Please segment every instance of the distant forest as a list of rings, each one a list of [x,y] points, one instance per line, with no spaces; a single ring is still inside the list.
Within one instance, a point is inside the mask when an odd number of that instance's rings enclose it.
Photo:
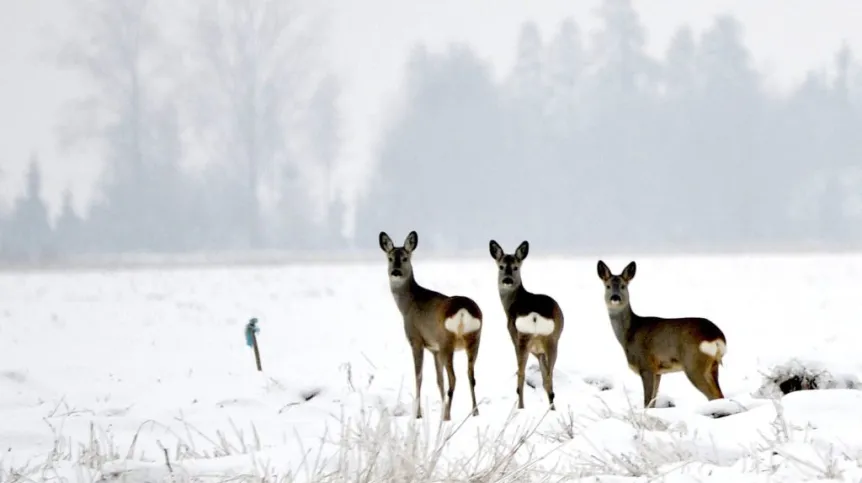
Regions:
[[[87,42],[68,41],[57,59],[93,81],[94,91],[73,106],[61,133],[68,144],[97,138],[105,171],[98,200],[84,213],[76,213],[69,193],[58,220],[49,220],[42,196],[40,159],[32,158],[23,196],[0,212],[0,255],[11,260],[38,260],[84,254],[163,253],[266,249],[331,251],[376,250],[378,231],[386,230],[398,241],[415,228],[424,250],[481,251],[492,237],[510,246],[526,238],[547,252],[633,251],[644,252],[862,248],[862,66],[846,43],[786,96],[769,92],[745,45],[743,25],[731,16],[718,16],[702,34],[681,26],[661,60],[644,54],[646,32],[629,0],[605,0],[596,12],[605,27],[588,35],[574,18],[561,19],[554,32],[543,32],[530,21],[521,27],[514,67],[502,81],[495,80],[490,65],[466,45],[455,44],[438,53],[417,44],[407,63],[405,94],[376,154],[375,170],[357,199],[347,199],[332,176],[339,164],[351,162],[341,151],[343,128],[338,110],[339,80],[321,67],[312,46],[323,30],[287,11],[240,11],[244,6],[226,0],[204,1],[189,22],[190,46],[171,45],[160,35],[158,18],[140,7],[142,0],[102,0],[81,19]],[[278,2],[261,2],[259,9],[278,9]],[[180,64],[167,53],[188,52]]]

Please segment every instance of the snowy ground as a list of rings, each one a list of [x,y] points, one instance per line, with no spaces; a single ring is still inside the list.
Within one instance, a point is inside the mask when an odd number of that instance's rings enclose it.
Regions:
[[[680,373],[663,377],[660,397],[674,406],[642,411],[640,380],[629,372],[609,325],[593,259],[545,260],[535,253],[525,262],[523,275],[528,288],[556,296],[567,316],[556,373],[557,412],[548,412],[541,384],[526,389],[526,410],[515,411],[515,363],[496,289],[496,268],[491,259],[446,262],[425,259],[420,248],[413,260],[419,282],[445,292],[474,296],[486,314],[477,372],[480,417],[471,418],[463,352],[456,356],[457,385],[451,422],[442,425],[431,360],[426,357],[424,388],[425,418],[416,422],[410,415],[413,392],[412,361],[388,287],[384,256],[377,263],[275,267],[0,274],[0,481],[357,481],[625,481],[858,481],[862,478],[862,391],[858,391],[862,365],[856,335],[860,333],[862,256],[638,258],[638,275],[631,286],[634,309],[643,315],[705,315],[720,325],[728,337],[728,351],[719,380],[728,399],[708,404]],[[809,370],[827,390],[801,391],[779,398],[763,376],[789,364]],[[258,373],[242,332],[249,317],[259,317],[263,373]],[[616,273],[629,259],[606,259]],[[534,358],[527,379],[539,382]]]

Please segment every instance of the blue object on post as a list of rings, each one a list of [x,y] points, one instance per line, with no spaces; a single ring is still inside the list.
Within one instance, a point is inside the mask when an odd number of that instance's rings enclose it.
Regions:
[[[257,318],[252,318],[247,324],[245,328],[246,343],[250,347],[254,347],[254,339],[253,335],[255,335],[260,332],[260,328],[257,326],[258,320]]]

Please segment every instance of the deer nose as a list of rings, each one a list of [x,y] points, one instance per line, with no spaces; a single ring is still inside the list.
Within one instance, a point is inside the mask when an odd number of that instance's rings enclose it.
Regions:
[[[610,302],[614,303],[618,303],[621,301],[621,297],[619,295],[615,294],[614,294],[609,297]]]

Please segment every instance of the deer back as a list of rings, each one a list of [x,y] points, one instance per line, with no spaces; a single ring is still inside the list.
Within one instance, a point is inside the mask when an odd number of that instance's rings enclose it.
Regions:
[[[471,338],[479,335],[483,318],[483,314],[477,303],[468,297],[458,295],[450,296],[416,285],[405,297],[409,299],[404,305],[405,309],[401,311],[404,317],[405,329],[409,335],[418,335],[425,341],[429,348],[436,350],[445,345],[454,337],[454,344],[458,346],[465,345]]]
[[[624,345],[626,352],[645,360],[644,362],[652,361],[651,365],[657,365],[661,372],[686,366],[705,356],[721,360],[726,349],[726,338],[721,329],[708,319],[699,317],[670,318],[654,317],[642,317],[634,315],[629,337]]]

